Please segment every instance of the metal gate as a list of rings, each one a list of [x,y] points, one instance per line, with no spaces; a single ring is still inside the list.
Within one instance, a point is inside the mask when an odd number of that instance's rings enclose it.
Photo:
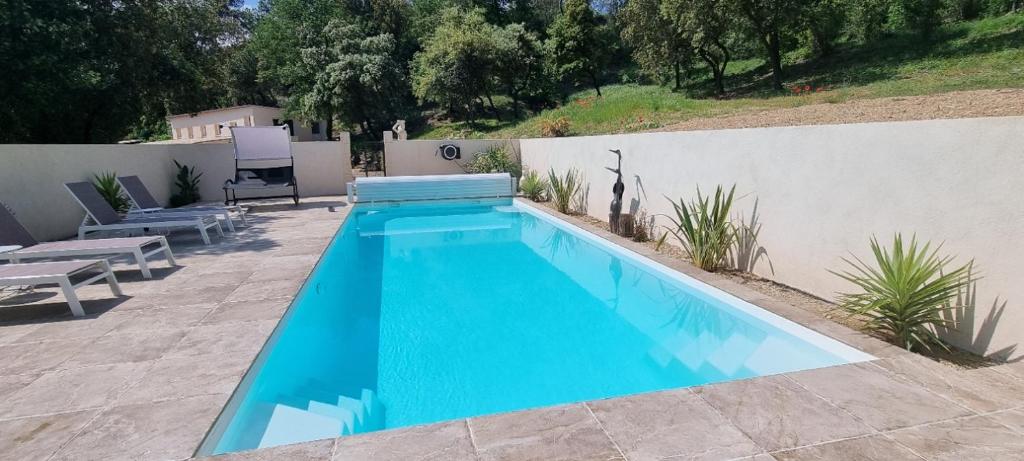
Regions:
[[[353,141],[351,145],[351,160],[353,174],[357,177],[387,176],[386,169],[384,143],[381,141]]]

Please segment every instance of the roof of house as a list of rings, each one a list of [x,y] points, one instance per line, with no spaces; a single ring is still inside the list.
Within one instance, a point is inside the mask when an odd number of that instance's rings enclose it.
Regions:
[[[194,117],[203,114],[236,110],[244,108],[259,108],[279,110],[281,109],[274,107],[249,104],[251,105],[242,105],[223,108],[210,109],[202,111],[179,114],[171,115],[167,117],[169,119],[181,117]]]

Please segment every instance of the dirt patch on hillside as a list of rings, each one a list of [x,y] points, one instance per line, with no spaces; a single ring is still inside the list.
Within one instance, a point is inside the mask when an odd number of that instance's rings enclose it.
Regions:
[[[865,99],[831,104],[816,104],[793,108],[767,110],[754,113],[695,119],[662,127],[651,131],[680,131],[815,125],[919,120],[1011,116],[1024,115],[1024,89],[1001,89],[995,90],[964,91],[922,96]]]

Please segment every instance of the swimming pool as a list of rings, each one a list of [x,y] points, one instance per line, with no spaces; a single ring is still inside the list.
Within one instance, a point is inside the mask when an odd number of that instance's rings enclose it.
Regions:
[[[200,449],[200,454],[221,453],[531,408],[732,380],[868,360],[872,357],[653,262],[517,201],[501,200],[356,205]]]

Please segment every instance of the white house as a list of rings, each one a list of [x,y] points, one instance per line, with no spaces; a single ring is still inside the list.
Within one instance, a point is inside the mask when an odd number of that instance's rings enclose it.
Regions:
[[[256,105],[243,105],[228,108],[214,109],[193,113],[174,115],[167,118],[171,131],[173,143],[196,143],[220,141],[231,139],[229,126],[261,126],[290,125],[293,141],[322,141],[330,139],[326,129],[326,122],[320,121],[304,124],[284,118],[282,109]]]

